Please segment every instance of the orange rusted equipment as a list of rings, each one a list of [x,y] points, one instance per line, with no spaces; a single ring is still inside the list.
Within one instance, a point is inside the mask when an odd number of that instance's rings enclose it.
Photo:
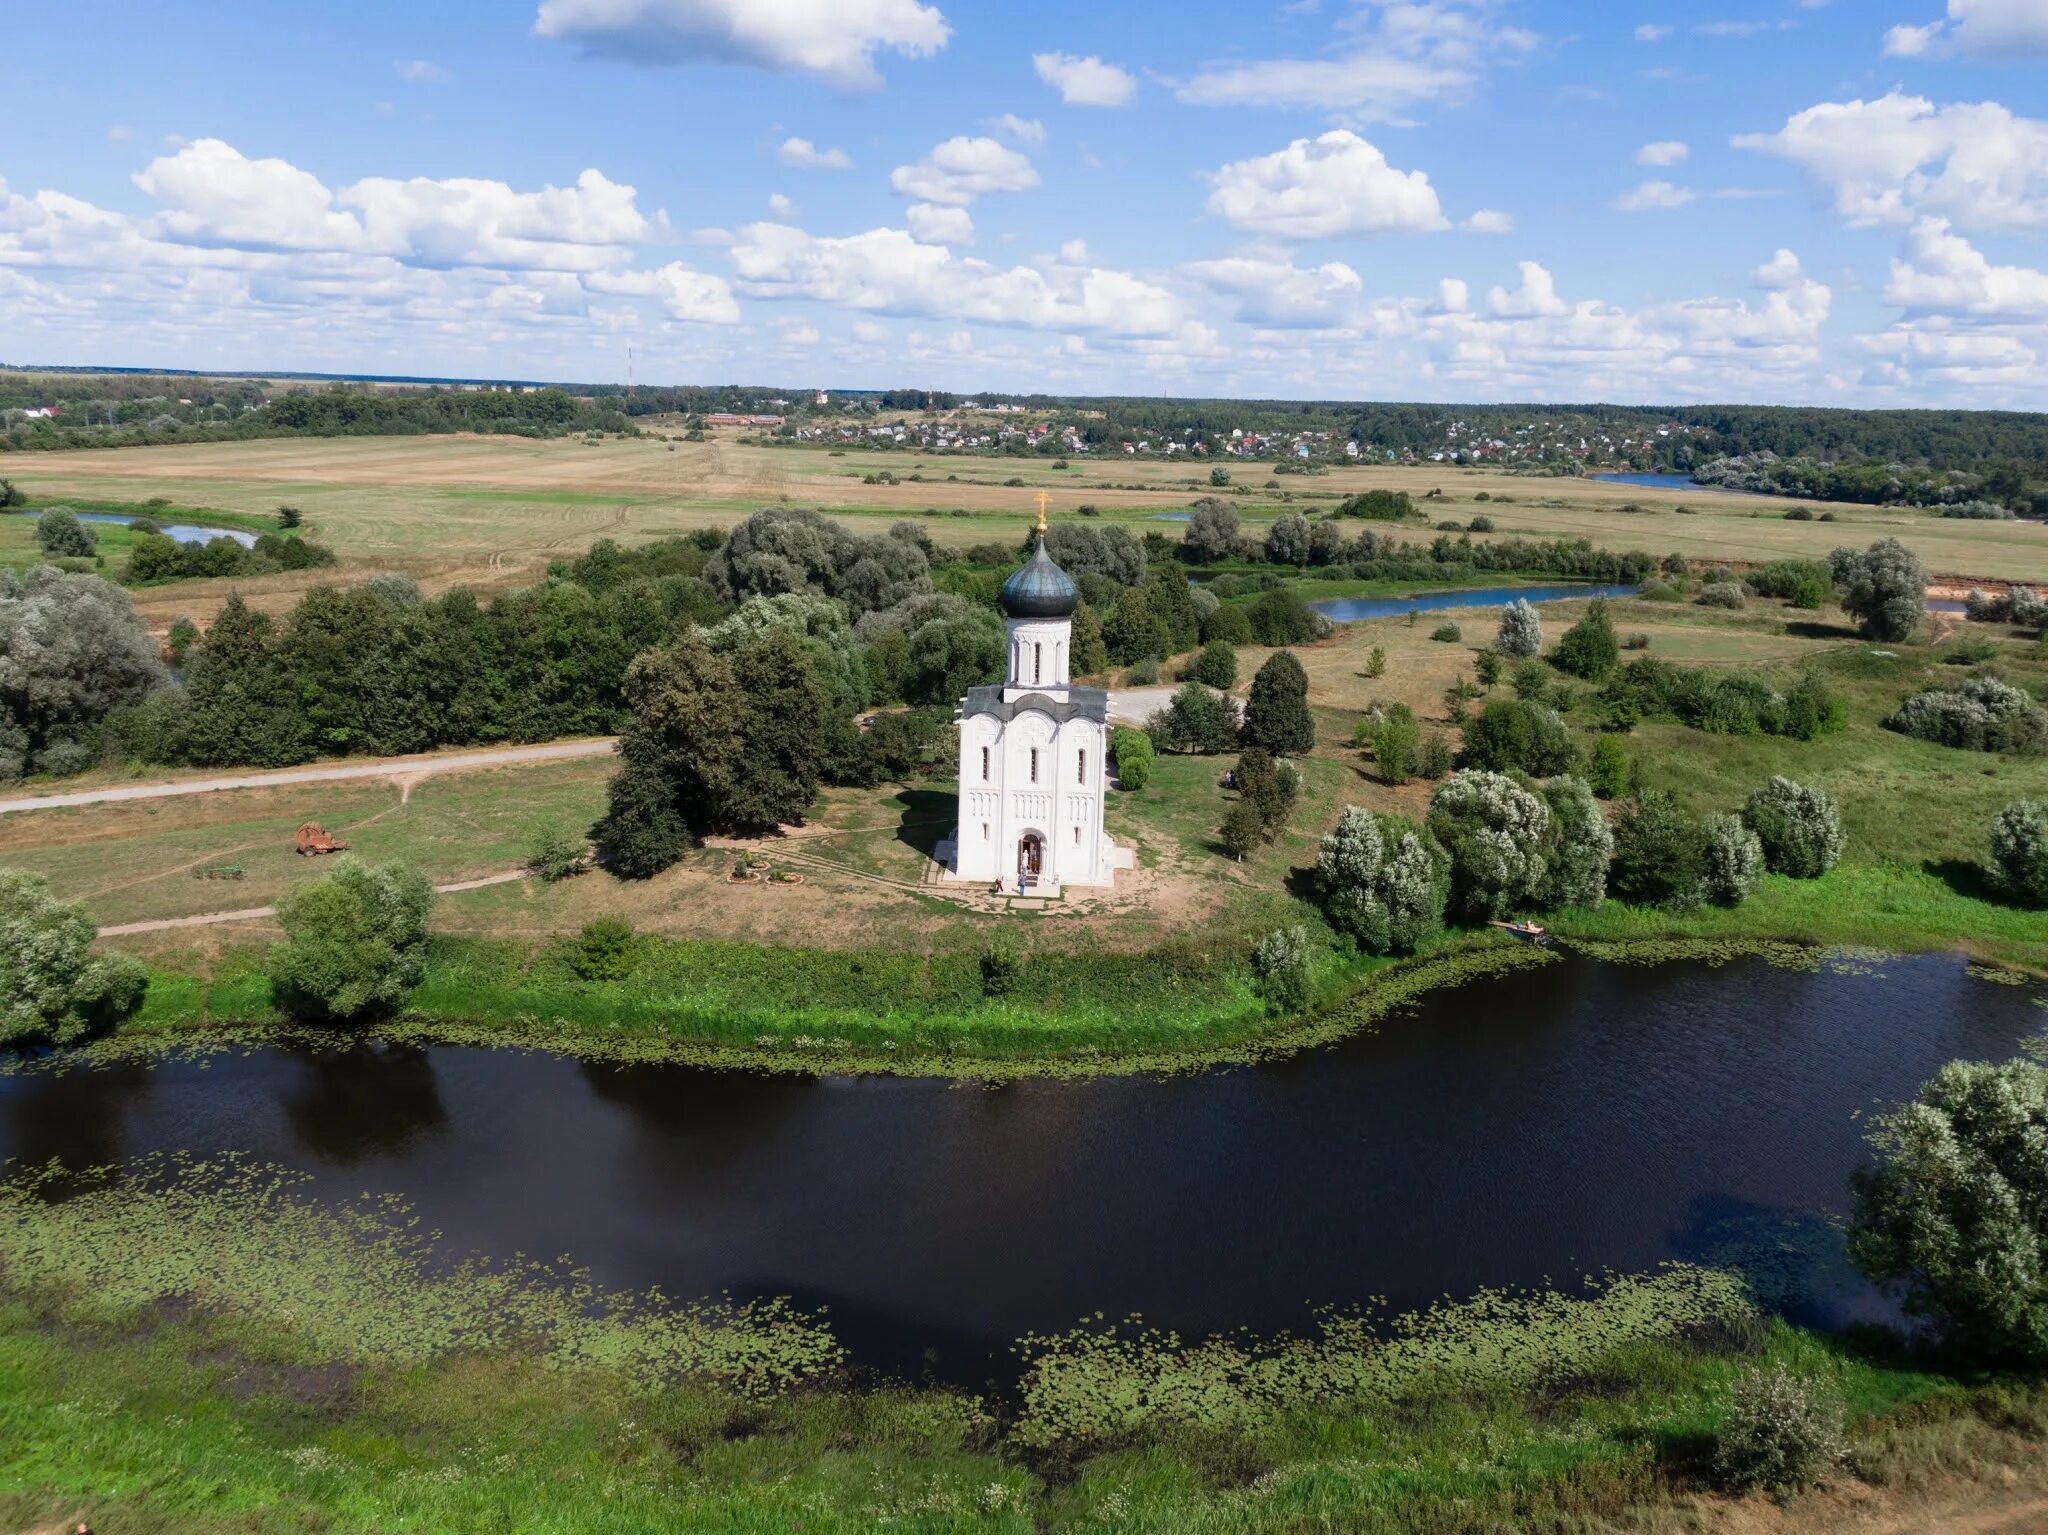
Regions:
[[[298,828],[296,835],[296,850],[299,855],[312,857],[346,850],[349,845],[334,838],[318,823],[309,821]]]

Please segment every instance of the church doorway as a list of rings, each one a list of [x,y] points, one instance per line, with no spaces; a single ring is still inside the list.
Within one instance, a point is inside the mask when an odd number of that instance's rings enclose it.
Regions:
[[[1025,833],[1018,844],[1018,869],[1020,886],[1036,882],[1042,877],[1044,860],[1044,840],[1040,834],[1034,831]]]

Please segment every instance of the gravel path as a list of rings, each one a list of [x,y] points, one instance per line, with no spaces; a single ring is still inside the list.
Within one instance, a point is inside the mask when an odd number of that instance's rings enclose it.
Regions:
[[[0,800],[0,814],[94,804],[348,779],[419,777],[450,771],[581,758],[611,753],[614,743],[610,737],[454,754],[436,754],[380,759],[335,766],[291,769],[165,783],[128,785],[50,795]]]

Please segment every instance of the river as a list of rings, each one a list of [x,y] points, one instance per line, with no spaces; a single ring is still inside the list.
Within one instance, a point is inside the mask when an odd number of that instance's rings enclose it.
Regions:
[[[1404,615],[1410,611],[1504,607],[1517,600],[1539,603],[1604,597],[1615,598],[1635,595],[1637,586],[1579,583],[1486,588],[1422,593],[1407,596],[1378,598],[1336,598],[1311,601],[1311,609],[1338,623]]]
[[[1846,1268],[1824,1219],[1846,1208],[1846,1178],[1864,1155],[1860,1117],[1904,1098],[1949,1058],[2005,1058],[2046,1018],[2030,989],[1972,980],[1956,957],[1930,956],[1793,971],[1750,960],[1637,968],[1575,958],[1436,994],[1375,1032],[1264,1065],[1160,1079],[1029,1080],[994,1089],[921,1079],[770,1076],[667,1065],[599,1066],[545,1054],[455,1047],[292,1049],[0,1077],[0,1158],[97,1166],[155,1151],[239,1152],[313,1173],[315,1191],[400,1193],[459,1251],[572,1255],[602,1283],[685,1296],[787,1294],[828,1314],[860,1361],[975,1384],[1003,1373],[1009,1340],[1102,1310],[1191,1331],[1304,1326],[1311,1305],[1384,1297],[1403,1309],[1497,1285],[1533,1285],[1678,1258],[1753,1265],[1780,1310],[1821,1326],[1890,1313]]]

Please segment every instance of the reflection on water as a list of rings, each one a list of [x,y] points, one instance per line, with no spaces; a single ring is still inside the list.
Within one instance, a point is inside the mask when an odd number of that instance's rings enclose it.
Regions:
[[[1605,966],[1574,959],[1433,996],[1377,1033],[1265,1065],[1162,1080],[1024,1081],[994,1091],[940,1081],[761,1076],[674,1066],[600,1066],[535,1054],[465,1048],[266,1051],[195,1062],[0,1077],[0,1156],[83,1164],[162,1150],[237,1150],[314,1173],[314,1190],[403,1194],[457,1249],[571,1255],[609,1287],[786,1295],[827,1307],[839,1333],[869,1363],[980,1383],[1015,1336],[1133,1310],[1182,1331],[1300,1326],[1311,1304],[1385,1298],[1404,1308],[1489,1285],[1537,1284],[1686,1257],[1740,1266],[1775,1305],[1824,1325],[1887,1312],[1843,1267],[1832,1227],[1863,1151],[1861,1116],[1904,1097],[1949,1058],[2006,1058],[2041,1018],[2030,990],[1971,981],[1959,960],[1936,956],[1884,962],[1880,973],[1790,972],[1761,964]]]
[[[1640,589],[1630,585],[1578,584],[1491,588],[1425,593],[1393,598],[1337,598],[1311,602],[1308,606],[1337,623],[1400,616],[1412,611],[1436,611],[1449,609],[1504,607],[1517,600],[1540,603],[1601,597],[1616,598],[1634,595]]]

